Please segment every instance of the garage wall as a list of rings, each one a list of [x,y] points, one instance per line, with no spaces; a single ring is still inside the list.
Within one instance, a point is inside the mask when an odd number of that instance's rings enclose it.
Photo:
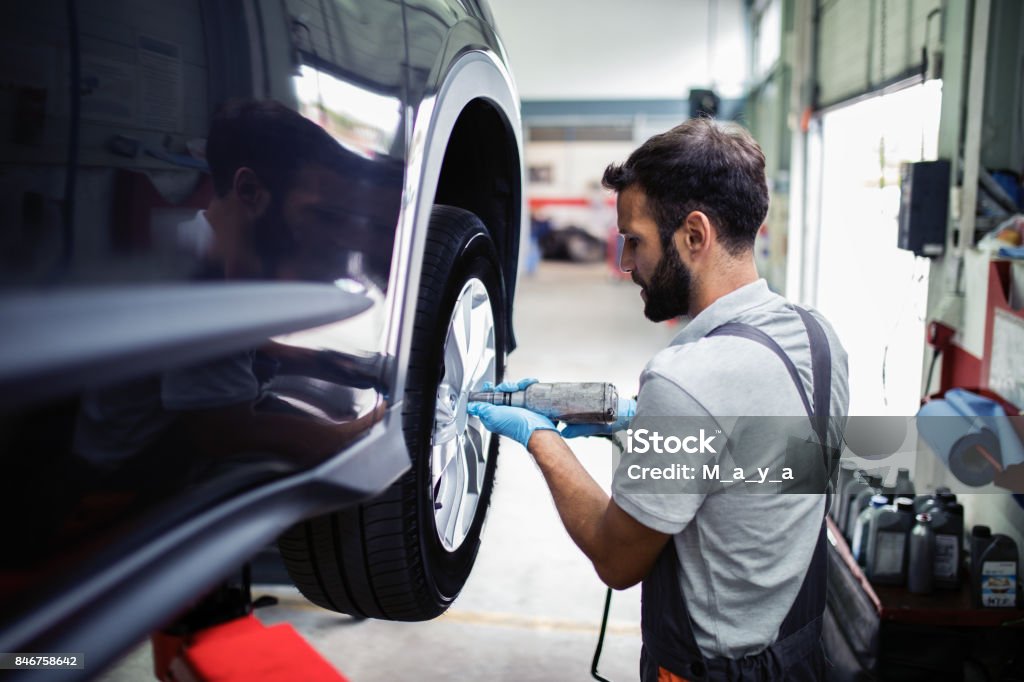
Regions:
[[[981,138],[981,164],[991,170],[1006,170],[1020,175],[1024,170],[1024,54],[1024,3],[1019,0],[997,0],[992,3],[991,29],[989,38],[984,109]]]
[[[507,50],[522,99],[555,99],[559,100],[683,98],[691,88],[715,85],[722,97],[737,97],[743,88],[747,64],[747,38],[744,23],[744,0],[643,0],[628,3],[617,0],[562,0],[553,3],[542,0],[488,0]]]
[[[866,93],[920,72],[923,64],[923,50],[927,40],[933,43],[938,37],[940,15],[935,14],[929,23],[928,15],[939,7],[941,0],[817,0],[819,34],[817,50],[818,66],[818,104],[826,106]]]
[[[793,0],[759,0],[751,4],[749,16],[751,43],[751,84],[746,95],[742,121],[750,130],[765,154],[770,200],[769,212],[755,246],[758,269],[773,290],[784,291],[786,287],[786,267],[788,247],[790,149],[791,145],[790,122],[788,107],[793,58],[789,44],[793,23]]]

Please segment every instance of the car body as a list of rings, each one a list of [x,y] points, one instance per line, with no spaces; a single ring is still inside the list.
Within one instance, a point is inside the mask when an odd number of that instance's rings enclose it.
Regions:
[[[2,151],[0,422],[5,557],[0,562],[0,651],[80,652],[90,676],[180,612],[279,535],[290,569],[335,567],[342,575],[300,587],[317,603],[359,615],[419,620],[445,610],[471,569],[493,477],[496,443],[465,412],[465,389],[500,377],[506,353],[515,348],[511,314],[524,233],[522,148],[517,93],[484,0],[200,0],[177,2],[7,2],[0,11],[6,93],[0,108],[9,130]],[[260,254],[247,276],[235,278],[226,257],[211,274],[198,275],[226,232],[212,218],[217,197],[203,151],[212,115],[228,101],[276,102],[318,124],[336,143],[329,154],[345,162],[348,175],[295,175],[278,215],[288,246],[269,248],[258,231],[241,239]],[[389,540],[415,570],[397,597],[371,572],[346,575],[345,563]],[[376,513],[402,514],[410,517],[391,540],[374,537],[365,524]],[[425,597],[417,586],[425,570],[436,587]],[[251,400],[227,385],[256,382]],[[324,542],[343,551],[316,554]]]

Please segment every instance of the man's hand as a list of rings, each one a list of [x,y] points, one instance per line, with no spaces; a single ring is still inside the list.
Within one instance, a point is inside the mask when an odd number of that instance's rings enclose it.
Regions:
[[[618,398],[617,417],[615,422],[608,424],[575,424],[567,425],[561,432],[562,438],[569,438],[593,436],[607,436],[627,428],[635,415],[636,411],[636,400],[629,398]]]
[[[481,402],[471,402],[467,407],[467,413],[480,419],[486,429],[494,433],[513,438],[525,447],[534,431],[539,430],[557,430],[553,422],[547,417],[524,408],[492,405]],[[481,387],[482,391],[492,391],[513,392],[523,390],[538,380],[533,378],[529,378],[514,382],[504,382],[495,387],[488,382]]]
[[[517,441],[525,447],[534,431],[540,429],[558,431],[552,421],[544,416],[523,408],[506,406],[497,406],[479,402],[473,402],[468,405],[467,411],[469,415],[478,417],[486,428],[493,433],[506,436]]]

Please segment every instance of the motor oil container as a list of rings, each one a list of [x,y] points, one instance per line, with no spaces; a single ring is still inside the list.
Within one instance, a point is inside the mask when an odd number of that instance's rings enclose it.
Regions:
[[[928,495],[921,495],[915,496],[915,513],[921,513],[927,511],[925,507],[936,501],[939,496],[946,496],[951,495],[955,502],[955,494],[953,496],[948,487],[943,486],[938,488],[934,494]]]
[[[852,534],[851,549],[854,557],[860,567],[868,567],[870,558],[870,535],[873,517],[887,504],[887,498],[880,494],[871,497],[870,505],[861,511],[856,520]]]
[[[934,535],[931,526],[931,515],[927,513],[921,513],[916,516],[916,524],[910,533],[908,546],[907,583],[908,591],[915,594],[930,594],[933,590]]]
[[[856,465],[849,461],[842,461],[840,465],[835,491],[835,499],[829,511],[831,517],[836,524],[840,524],[843,505],[845,498],[843,493],[846,488],[853,479],[857,471]]]
[[[896,496],[911,497],[915,496],[915,487],[911,479],[909,469],[903,468],[899,468],[897,474],[894,490]]]
[[[897,511],[907,514],[910,518],[910,523],[912,527],[916,515],[914,511],[914,501],[912,497],[904,497],[900,496],[895,498],[894,506]]]
[[[935,551],[933,567],[934,585],[940,589],[956,589],[960,588],[963,538],[963,506],[954,502],[937,509],[932,508],[932,528],[935,535]]]
[[[848,511],[848,520],[847,535],[852,540],[856,527],[860,513],[866,508],[870,506],[872,497],[877,494],[881,494],[881,486],[882,480],[880,476],[876,475],[868,475],[865,488],[864,486],[851,503],[851,507]]]
[[[857,494],[867,488],[866,473],[863,469],[858,469],[842,490],[841,495],[841,506],[837,523],[838,527],[848,540],[852,537],[847,533],[847,529],[849,522],[850,508]]]
[[[1018,550],[1015,542],[1007,535],[997,534],[991,537],[987,546],[981,554],[977,565],[972,569],[972,602],[977,608],[1014,608],[1017,604],[1019,590],[1018,577]]]
[[[884,505],[876,509],[870,520],[868,542],[868,554],[869,560],[866,565],[866,574],[871,582],[882,585],[903,585],[906,580],[906,550],[908,535],[914,524],[914,519],[911,514],[899,510],[897,506]],[[874,497],[871,506],[875,505]]]
[[[991,541],[992,535],[991,530],[988,526],[982,525],[974,525],[968,537],[968,547],[969,569],[973,576],[980,561],[981,555],[988,546]]]

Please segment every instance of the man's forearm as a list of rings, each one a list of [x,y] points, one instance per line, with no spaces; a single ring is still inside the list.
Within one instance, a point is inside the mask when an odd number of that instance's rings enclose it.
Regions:
[[[604,558],[603,538],[600,532],[601,523],[609,503],[608,496],[583,467],[558,433],[550,430],[536,430],[530,437],[528,449],[537,462],[547,482],[560,517],[571,538],[590,560],[597,566]]]

